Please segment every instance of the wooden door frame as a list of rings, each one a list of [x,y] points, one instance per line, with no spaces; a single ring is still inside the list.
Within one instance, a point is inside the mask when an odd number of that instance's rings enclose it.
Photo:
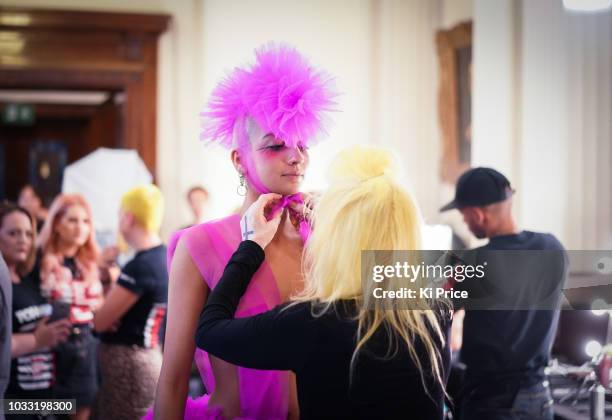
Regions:
[[[459,146],[459,111],[458,66],[457,51],[462,48],[472,46],[472,21],[460,23],[450,29],[437,31],[436,38],[439,66],[438,114],[442,140],[442,155],[440,167],[440,180],[451,184],[455,184],[460,175],[470,167],[468,163],[460,161]]]
[[[125,93],[125,101],[123,105],[121,147],[136,149],[152,174],[156,176],[157,64],[158,37],[167,29],[170,19],[170,15],[32,9],[0,7],[0,89],[41,89],[121,91]],[[83,39],[90,35],[108,37],[110,46],[97,56]],[[54,49],[51,54],[45,48],[46,38]]]

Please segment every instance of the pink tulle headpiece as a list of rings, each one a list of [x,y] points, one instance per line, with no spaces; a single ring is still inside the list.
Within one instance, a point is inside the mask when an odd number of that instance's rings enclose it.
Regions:
[[[256,50],[256,63],[248,69],[237,68],[216,87],[205,111],[200,115],[204,117],[202,140],[216,142],[227,148],[238,148],[248,140],[248,120],[253,119],[266,134],[270,133],[290,147],[295,147],[299,144],[310,145],[320,136],[326,134],[326,122],[328,113],[335,110],[335,92],[332,78],[323,72],[311,67],[307,60],[295,49],[286,45],[269,44]]]

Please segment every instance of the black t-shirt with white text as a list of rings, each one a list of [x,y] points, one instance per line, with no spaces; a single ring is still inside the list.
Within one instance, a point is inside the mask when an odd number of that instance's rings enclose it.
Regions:
[[[55,380],[54,371],[54,355],[50,348],[45,348],[32,353],[13,358],[11,362],[11,376],[9,386],[7,390],[7,395],[29,398],[41,398],[49,396]],[[26,333],[33,333],[39,321],[45,317],[52,316],[52,307],[41,294],[37,278],[32,275],[22,279],[19,283],[13,283],[13,309],[12,314],[13,334]]]

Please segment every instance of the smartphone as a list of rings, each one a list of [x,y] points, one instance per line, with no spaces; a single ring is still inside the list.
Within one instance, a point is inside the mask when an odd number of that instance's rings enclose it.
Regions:
[[[63,319],[69,318],[70,312],[70,304],[63,302],[55,301],[51,303],[52,308],[52,312],[48,322],[53,322],[58,320]]]

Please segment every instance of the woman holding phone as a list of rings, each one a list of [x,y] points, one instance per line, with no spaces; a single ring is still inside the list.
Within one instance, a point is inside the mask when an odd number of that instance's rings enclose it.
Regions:
[[[8,267],[12,283],[12,312],[13,334],[11,340],[11,375],[5,398],[34,399],[52,398],[54,394],[55,370],[53,347],[66,339],[69,333],[70,323],[64,319],[52,321],[52,307],[41,294],[39,286],[38,273],[34,267],[36,226],[32,217],[25,209],[13,204],[4,203],[0,205],[0,251]],[[38,417],[31,415],[32,420]]]

